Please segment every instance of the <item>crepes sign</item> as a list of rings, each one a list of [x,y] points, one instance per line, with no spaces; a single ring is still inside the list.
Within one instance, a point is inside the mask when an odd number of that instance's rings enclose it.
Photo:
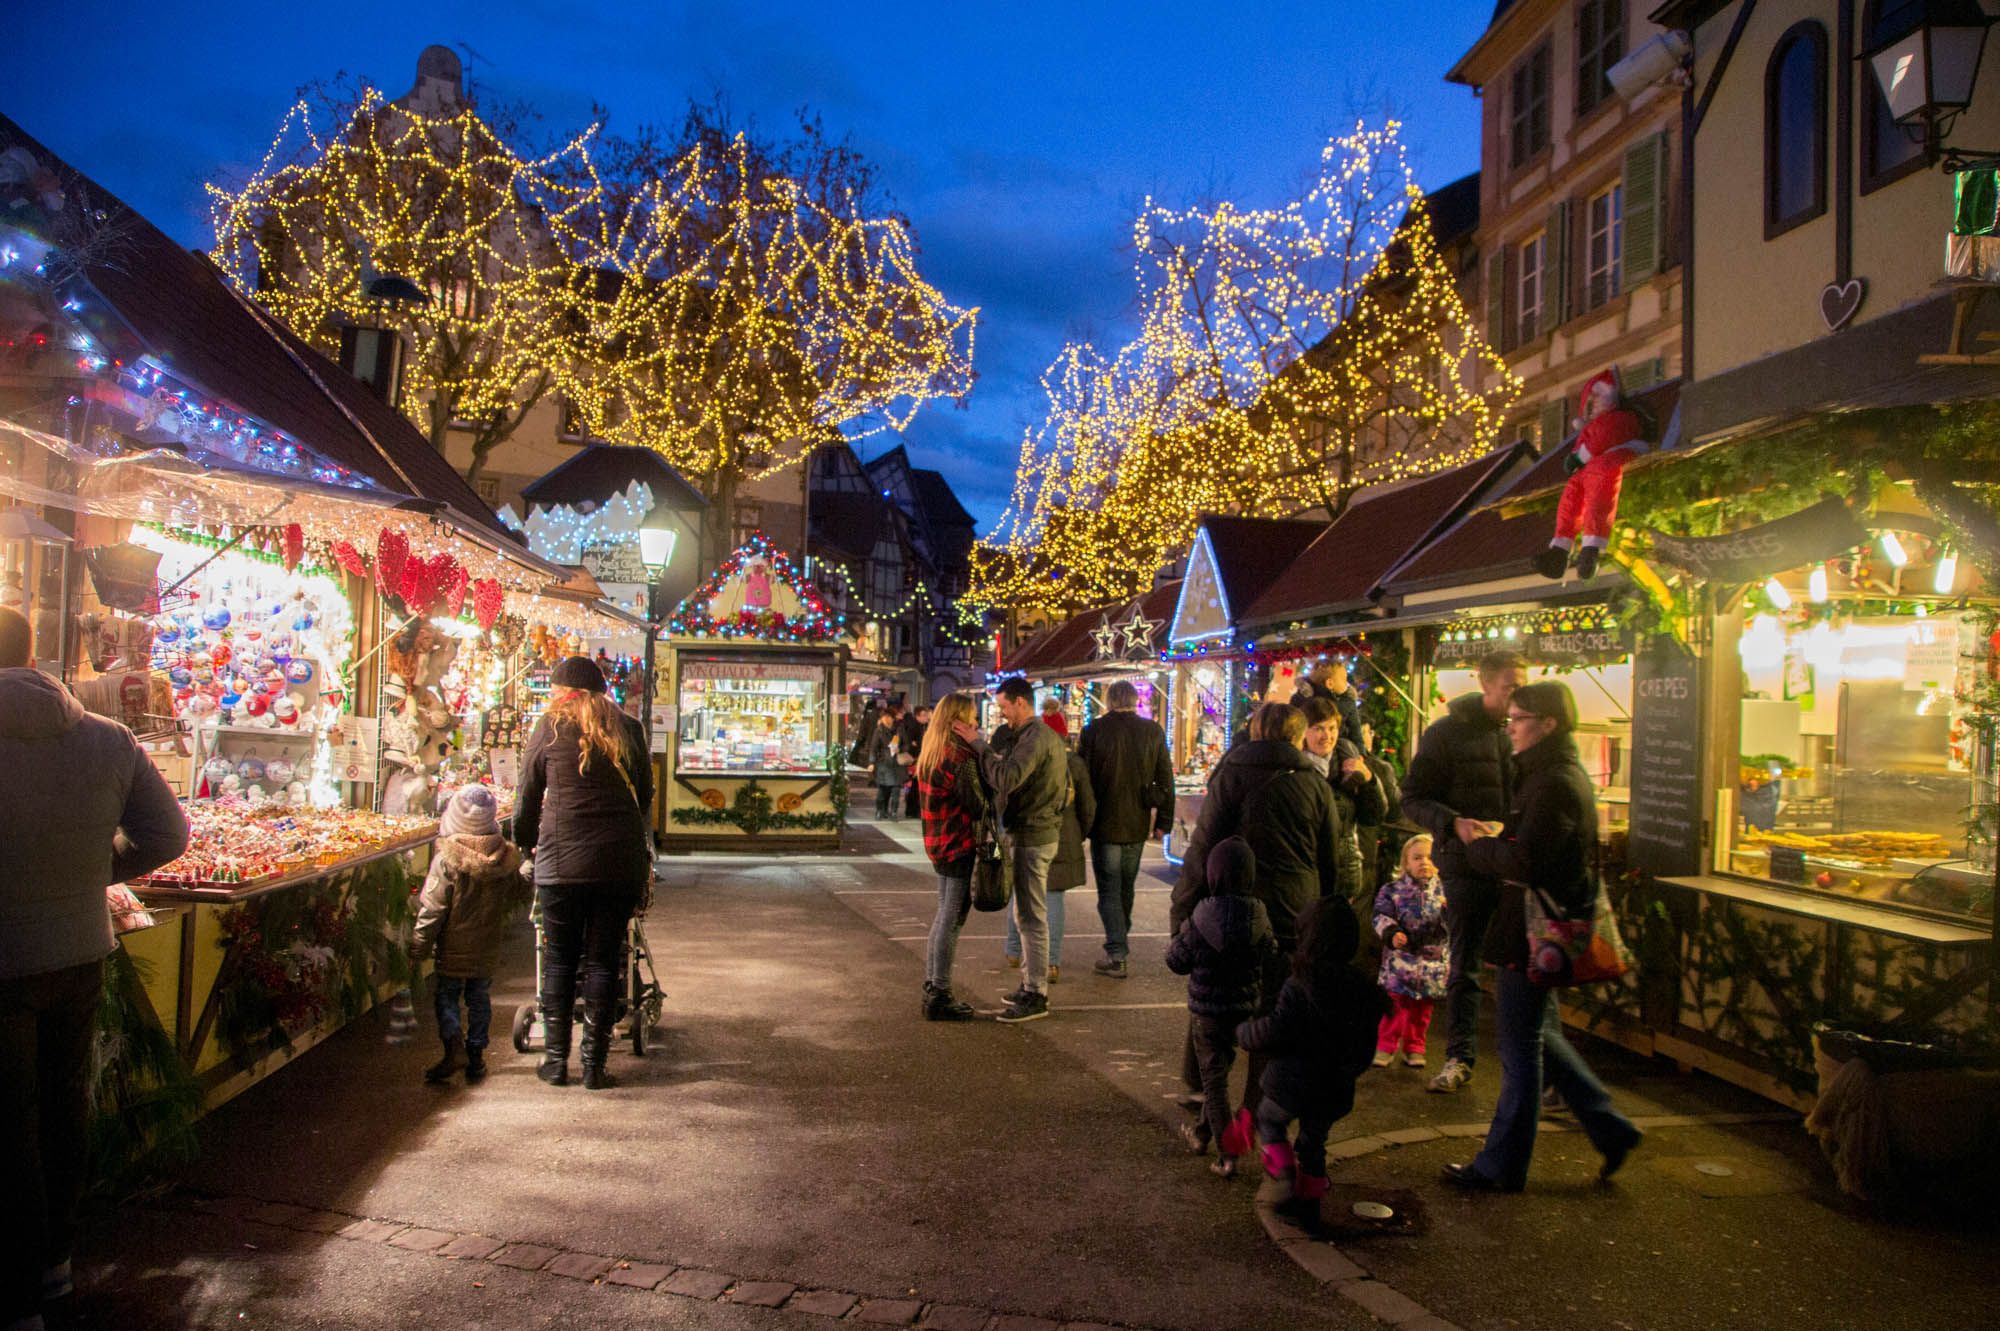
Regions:
[[[1833,558],[1868,540],[1867,532],[1842,499],[1828,498],[1795,514],[1743,530],[1712,537],[1680,537],[1649,530],[1650,559],[1715,583],[1744,584],[1762,581],[1781,571]]]

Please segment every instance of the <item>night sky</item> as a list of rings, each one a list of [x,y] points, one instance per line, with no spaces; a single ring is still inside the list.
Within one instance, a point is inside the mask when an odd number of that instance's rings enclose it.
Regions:
[[[737,115],[781,132],[801,105],[821,115],[833,136],[851,135],[916,228],[927,277],[955,303],[982,307],[975,364],[980,378],[967,410],[929,406],[905,436],[918,464],[943,469],[985,529],[1005,506],[1021,435],[1044,411],[1037,375],[1069,336],[1090,335],[1115,346],[1131,308],[1130,221],[1148,193],[1177,206],[1211,194],[1259,205],[1276,202],[1315,165],[1319,147],[1357,114],[1391,106],[1405,121],[1422,183],[1433,188],[1478,167],[1478,100],[1442,76],[1485,28],[1492,0],[1429,0],[1424,4],[1317,3],[877,4],[828,3],[576,5],[513,0],[476,4],[272,5],[223,1],[194,7],[80,3],[33,5],[11,19],[0,60],[5,113],[178,239],[195,246],[210,241],[202,182],[239,180],[263,154],[301,83],[346,72],[398,96],[412,85],[418,50],[432,42],[458,48],[477,91],[539,109],[545,133],[565,137],[588,124],[592,102],[608,107],[613,131],[677,122],[689,98],[722,92]],[[877,437],[861,447],[867,457],[894,443]]]

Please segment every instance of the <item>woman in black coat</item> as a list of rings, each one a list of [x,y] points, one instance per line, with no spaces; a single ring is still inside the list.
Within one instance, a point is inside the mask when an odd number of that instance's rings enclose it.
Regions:
[[[1545,1027],[1552,991],[1528,980],[1525,891],[1534,887],[1567,916],[1577,918],[1592,909],[1596,895],[1589,865],[1597,827],[1594,794],[1571,734],[1578,714],[1569,688],[1556,680],[1522,686],[1513,693],[1506,724],[1513,751],[1514,795],[1502,832],[1467,841],[1464,852],[1473,870],[1501,882],[1499,909],[1487,936],[1486,959],[1497,964],[1497,1041],[1502,1067],[1502,1087],[1484,1149],[1471,1163],[1446,1165],[1446,1180],[1470,1189],[1513,1192],[1524,1188],[1536,1139],[1545,1073],[1603,1158],[1599,1177],[1609,1179],[1641,1139],[1641,1131],[1611,1105],[1610,1096],[1554,1023]]]
[[[627,926],[650,881],[654,864],[649,822],[654,787],[642,728],[607,699],[602,671],[586,657],[569,657],[554,668],[552,703],[529,737],[524,757],[514,835],[523,853],[532,855],[542,933],[540,993],[545,1030],[545,1056],[537,1075],[552,1085],[566,1085],[574,1002],[580,986],[584,1002],[584,1030],[581,1052],[583,1085],[596,1090],[615,1083],[604,1067],[610,1041]]]

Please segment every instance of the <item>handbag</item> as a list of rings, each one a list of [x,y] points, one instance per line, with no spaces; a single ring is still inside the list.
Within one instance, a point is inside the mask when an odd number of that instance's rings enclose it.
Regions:
[[[1524,889],[1528,958],[1526,974],[1530,983],[1545,987],[1564,987],[1615,980],[1634,968],[1635,960],[1622,938],[1607,892],[1600,884],[1587,917],[1572,918],[1561,912],[1543,890],[1530,886]]]
[[[974,854],[970,893],[972,907],[983,912],[1004,911],[1010,904],[1013,891],[1013,862],[999,839],[998,830],[998,810],[980,821],[977,845]]]

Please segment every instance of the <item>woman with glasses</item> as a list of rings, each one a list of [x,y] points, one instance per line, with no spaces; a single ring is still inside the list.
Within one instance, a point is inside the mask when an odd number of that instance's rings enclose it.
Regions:
[[[1597,828],[1594,794],[1573,738],[1578,709],[1569,688],[1558,680],[1524,685],[1512,693],[1505,724],[1514,755],[1515,790],[1510,810],[1499,834],[1480,835],[1465,845],[1471,867],[1502,882],[1501,900],[1486,942],[1486,959],[1498,965],[1497,1036],[1503,1082],[1485,1147],[1471,1163],[1445,1166],[1446,1181],[1473,1190],[1516,1192],[1524,1188],[1536,1140],[1544,1077],[1570,1107],[1602,1160],[1599,1179],[1610,1179],[1641,1139],[1641,1131],[1613,1107],[1608,1094],[1555,1023],[1545,1023],[1553,993],[1527,979],[1525,890],[1532,885],[1566,913],[1589,911],[1597,895],[1589,866]]]

